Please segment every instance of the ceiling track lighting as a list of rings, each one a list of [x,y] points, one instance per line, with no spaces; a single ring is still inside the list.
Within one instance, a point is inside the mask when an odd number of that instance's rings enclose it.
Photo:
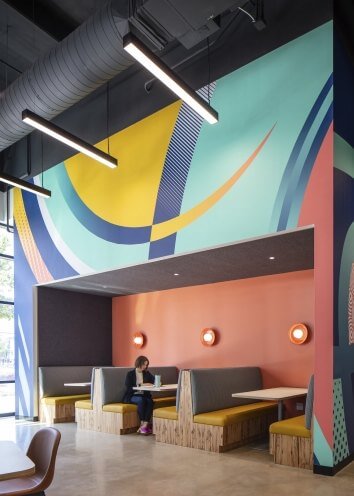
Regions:
[[[130,33],[123,37],[123,48],[134,58],[139,62],[152,74],[163,83],[180,98],[193,109],[210,124],[214,124],[218,122],[218,113],[179,77],[139,40]]]
[[[51,197],[51,191],[42,187],[29,183],[21,179],[2,173],[0,173],[0,181],[7,184],[27,191],[35,194],[42,197],[47,198]]]
[[[58,140],[84,154],[98,161],[111,168],[118,167],[117,159],[79,138],[40,116],[27,109],[22,112],[22,121],[30,125],[48,135]]]

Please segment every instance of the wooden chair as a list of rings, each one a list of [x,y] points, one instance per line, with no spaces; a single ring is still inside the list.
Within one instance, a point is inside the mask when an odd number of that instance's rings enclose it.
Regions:
[[[49,427],[42,429],[35,433],[28,448],[27,455],[35,464],[35,473],[29,476],[0,481],[0,496],[23,496],[28,495],[45,496],[45,491],[53,480],[57,452],[61,436],[60,432],[54,428]]]

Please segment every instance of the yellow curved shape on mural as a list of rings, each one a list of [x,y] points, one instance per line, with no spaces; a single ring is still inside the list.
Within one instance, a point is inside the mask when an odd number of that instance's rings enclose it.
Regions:
[[[167,151],[182,102],[178,101],[111,136],[109,140],[110,146],[110,154],[118,159],[118,168],[110,169],[82,154],[78,154],[65,162],[67,173],[74,188],[83,202],[93,213],[112,224],[133,227],[147,226],[152,224],[154,215],[158,192]],[[96,146],[107,153],[107,139]]]
[[[212,194],[196,206],[184,213],[176,217],[152,226],[151,241],[155,241],[166,237],[177,232],[191,223],[201,216],[221,199],[239,179],[251,164],[265,144],[274,128],[274,125],[256,149],[246,161],[236,172],[231,178]]]
[[[45,283],[53,280],[52,276],[48,270],[36,245],[28,220],[25,209],[21,190],[18,188],[14,188],[14,217],[20,241],[28,263],[36,279],[37,283]]]

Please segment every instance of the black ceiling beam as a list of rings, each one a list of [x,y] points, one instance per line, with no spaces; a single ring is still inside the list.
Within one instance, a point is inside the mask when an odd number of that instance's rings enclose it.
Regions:
[[[66,37],[79,26],[75,21],[54,5],[48,5],[48,2],[37,0],[34,4],[34,12],[33,9],[33,3],[27,0],[2,0],[29,20],[40,29],[45,32],[55,40],[60,41]]]

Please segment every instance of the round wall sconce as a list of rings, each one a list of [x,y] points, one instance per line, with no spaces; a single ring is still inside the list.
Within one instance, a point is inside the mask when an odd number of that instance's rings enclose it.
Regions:
[[[299,345],[305,343],[307,339],[309,334],[309,330],[307,326],[305,324],[301,323],[297,323],[292,326],[289,330],[289,338],[292,343],[295,344]]]
[[[135,332],[133,336],[133,343],[136,348],[142,348],[144,344],[145,338],[144,340],[144,335],[140,332]]]
[[[213,345],[215,341],[216,335],[214,330],[210,328],[206,328],[201,331],[201,333],[200,338],[203,345],[207,346],[211,346]]]

